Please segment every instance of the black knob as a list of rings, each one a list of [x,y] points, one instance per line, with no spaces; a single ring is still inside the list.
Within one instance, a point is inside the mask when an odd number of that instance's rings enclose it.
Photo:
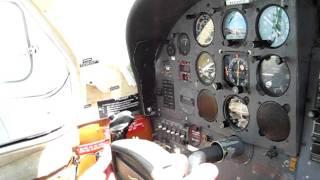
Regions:
[[[219,90],[223,89],[223,87],[222,83],[213,83],[212,85],[215,90]]]
[[[164,94],[164,89],[162,88],[157,88],[155,92],[156,95],[159,96],[163,96]]]
[[[252,48],[259,48],[270,47],[270,46],[272,43],[272,41],[268,40],[260,40],[258,41],[254,41],[250,43],[248,43],[251,49]]]
[[[232,89],[232,90],[234,93],[235,94],[239,94],[244,93],[244,87],[240,86],[234,86]]]
[[[226,40],[224,40],[222,44],[225,46],[232,46],[232,41]]]
[[[189,123],[184,123],[183,126],[184,128],[188,128],[192,125]]]
[[[318,109],[314,109],[308,112],[308,117],[314,119],[318,119],[320,117],[320,113]]]
[[[224,46],[229,46],[227,47],[234,46],[235,46],[240,44],[240,41],[236,40],[224,40],[223,43]]]
[[[228,121],[222,121],[224,122],[220,122],[219,126],[221,129],[224,128],[229,127],[229,125],[230,125]]]
[[[187,16],[186,14],[186,19],[191,20],[191,19],[195,19],[197,16],[197,14],[188,14]]]

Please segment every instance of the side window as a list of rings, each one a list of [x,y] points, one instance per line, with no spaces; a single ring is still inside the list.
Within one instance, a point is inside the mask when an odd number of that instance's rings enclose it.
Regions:
[[[66,62],[68,59],[60,48],[56,44],[46,29],[46,25],[31,12],[26,7],[8,2],[0,2],[0,40],[0,124],[0,146],[23,140],[43,134],[62,127],[67,123],[74,120],[74,114],[71,110],[73,106],[73,93],[72,84],[68,67]]]
[[[30,75],[32,68],[32,61],[30,56],[28,52],[29,46],[27,30],[23,13],[21,9],[16,5],[12,3],[8,3],[0,2],[0,21],[1,25],[0,32],[0,59],[0,83],[7,82],[19,82],[24,80]]]

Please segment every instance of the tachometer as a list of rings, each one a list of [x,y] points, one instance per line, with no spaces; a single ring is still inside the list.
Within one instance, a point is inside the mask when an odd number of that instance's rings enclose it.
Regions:
[[[224,56],[225,79],[230,85],[234,86],[238,86],[245,87],[248,85],[249,73],[249,69],[247,61],[238,54],[233,54],[235,55],[228,55]]]
[[[247,23],[245,18],[242,13],[241,13],[237,10],[232,10],[225,16],[223,24],[223,34],[225,39],[228,40],[241,40],[245,39],[247,32]]]
[[[269,95],[274,97],[278,97],[283,95],[287,90],[289,88],[290,80],[290,75],[289,68],[286,62],[283,61],[279,56],[273,55],[266,58],[259,64],[259,68],[258,72],[259,76],[259,82],[264,92]]]
[[[196,41],[202,46],[207,46],[211,44],[213,40],[214,36],[214,23],[209,14],[205,13],[203,13],[196,19],[195,24],[194,33]]]
[[[265,40],[270,42],[269,43],[271,48],[275,48],[279,47],[284,44],[287,39],[288,38],[290,29],[289,18],[285,10],[281,7],[277,5],[273,5],[265,8],[262,12],[259,18],[258,23],[258,30],[261,40]]]
[[[216,69],[214,60],[212,56],[210,54],[206,52],[202,52],[198,58],[196,64],[196,71],[198,75],[199,79],[203,84],[208,85],[212,84],[215,78],[216,73]]]
[[[236,96],[231,96],[227,98],[224,105],[224,109],[225,117],[233,129],[240,131],[246,129],[249,123],[249,112],[247,104],[243,98]]]

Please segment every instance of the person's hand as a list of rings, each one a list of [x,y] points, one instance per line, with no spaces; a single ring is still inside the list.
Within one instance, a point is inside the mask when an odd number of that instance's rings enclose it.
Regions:
[[[212,163],[203,163],[194,167],[193,168],[190,174],[183,179],[184,180],[200,180],[198,179],[205,180],[216,180],[218,177],[219,171],[217,167],[217,166]]]
[[[81,180],[89,180],[93,179],[98,180],[105,180],[107,176],[105,172],[109,165],[111,164],[112,160],[111,150],[110,145],[106,145],[100,153],[100,156],[97,162],[92,166],[80,177],[78,178]],[[108,180],[116,180],[116,179],[113,173],[111,174],[109,174]]]

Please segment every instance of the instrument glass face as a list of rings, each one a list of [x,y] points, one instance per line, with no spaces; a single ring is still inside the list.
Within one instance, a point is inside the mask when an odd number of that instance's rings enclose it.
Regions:
[[[267,40],[269,43],[271,48],[276,48],[282,46],[288,38],[290,29],[289,18],[286,12],[282,7],[274,5],[273,5],[264,9],[260,16],[258,23],[258,30],[261,40]]]
[[[230,12],[226,15],[226,16],[223,23],[223,34],[225,39],[228,40],[241,40],[245,39],[247,32],[247,23],[245,18],[238,10],[234,10]]]
[[[175,44],[171,42],[167,45],[167,49],[165,50],[167,50],[167,54],[170,56],[174,56],[176,53],[176,49],[174,45]]]
[[[268,58],[264,59],[260,64],[259,70],[259,74],[260,84],[265,93],[271,96],[277,97],[281,96],[286,92],[289,87],[291,77],[290,76],[289,68],[286,62],[285,62],[278,56],[273,55]]]
[[[203,84],[208,85],[212,84],[215,78],[216,72],[216,68],[214,60],[212,56],[206,52],[202,52],[198,58],[197,61],[196,65],[196,69],[198,76],[200,80]]]
[[[233,129],[240,131],[246,129],[249,123],[249,110],[247,105],[245,101],[241,98],[237,96],[230,96],[225,102],[225,115],[227,120]]]
[[[238,54],[234,54],[236,55],[226,55],[224,58],[224,69],[225,73],[224,74],[226,82],[233,86],[240,86],[245,87],[248,85],[249,73],[249,67],[247,61],[242,57]]]
[[[210,91],[205,89],[206,90],[201,90],[197,98],[197,105],[199,112],[199,116],[203,118],[207,121],[211,122],[216,120],[216,117],[218,113],[218,106],[217,101],[214,95]]]
[[[190,51],[190,40],[187,34],[185,33],[181,33],[178,38],[178,46],[177,44],[179,52],[179,53],[183,55],[188,55],[188,54]]]
[[[211,44],[213,40],[214,36],[214,23],[212,19],[209,14],[205,13],[203,13],[196,19],[195,24],[194,33],[196,41],[202,46],[207,46]]]

